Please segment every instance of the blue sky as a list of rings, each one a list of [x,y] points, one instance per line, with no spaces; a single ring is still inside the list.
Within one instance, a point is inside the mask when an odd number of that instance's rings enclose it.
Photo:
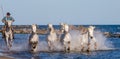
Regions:
[[[37,24],[41,25],[45,25],[49,23],[56,24],[60,24],[58,23],[62,22],[70,24],[120,24],[120,0],[0,0],[0,19],[4,18],[3,17],[3,12],[4,14],[5,16],[5,13],[9,11],[15,19],[16,21],[15,20],[14,24],[19,25]],[[3,11],[2,10],[1,6],[2,8],[3,6]],[[1,25],[3,23],[1,22],[0,22]]]

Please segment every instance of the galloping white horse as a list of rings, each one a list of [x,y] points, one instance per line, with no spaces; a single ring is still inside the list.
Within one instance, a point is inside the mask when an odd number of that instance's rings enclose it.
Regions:
[[[48,34],[47,39],[48,45],[50,50],[54,50],[55,45],[53,44],[58,41],[57,35],[54,29],[52,24],[48,24],[49,33]]]
[[[88,36],[89,38],[88,33],[88,28],[82,27],[80,31],[82,36],[80,39],[81,43],[81,49],[82,47],[81,51],[83,51],[86,46],[88,46]]]
[[[9,50],[11,46],[12,47],[13,35],[12,26],[11,26],[13,21],[9,20],[6,20],[5,23],[6,24],[5,29],[5,41],[7,45],[7,46]]]
[[[61,38],[62,38],[64,47],[66,52],[69,52],[70,50],[71,37],[70,33],[69,32],[69,26],[66,24],[64,24],[64,32]]]
[[[88,36],[89,36],[88,40],[89,38],[88,43],[88,50],[90,50],[90,46],[93,42],[94,46],[94,49],[97,49],[97,43],[93,33],[94,33],[94,31],[95,27],[93,26],[89,26],[88,31]]]
[[[38,25],[34,24],[32,26],[32,32],[30,36],[29,37],[29,45],[31,52],[36,52],[37,48],[38,48],[39,38],[39,37],[36,32],[37,28],[35,27]]]
[[[93,33],[94,33],[95,26],[94,28],[94,26],[90,26],[87,28],[82,28],[84,29],[80,32],[84,32],[82,34],[82,41],[81,42],[82,52],[84,48],[87,44],[88,49],[86,50],[89,51],[90,51],[90,47],[92,46],[90,46],[93,42],[94,44],[94,49],[97,49],[97,45],[96,40]]]

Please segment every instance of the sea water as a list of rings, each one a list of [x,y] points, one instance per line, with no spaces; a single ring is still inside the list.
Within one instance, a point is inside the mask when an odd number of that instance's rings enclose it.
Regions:
[[[37,52],[39,53],[33,54],[28,51],[29,48],[28,47],[28,38],[30,34],[15,34],[15,38],[13,43],[13,47],[9,50],[11,51],[7,51],[6,46],[4,40],[5,39],[2,39],[1,33],[0,36],[0,51],[1,55],[14,57],[16,59],[119,59],[120,57],[120,48],[119,50],[120,46],[120,38],[106,38],[103,34],[103,32],[105,32],[118,33],[120,32],[120,26],[118,25],[96,25],[95,34],[96,34],[95,36],[97,40],[98,43],[100,44],[98,48],[100,49],[101,48],[102,50],[95,51],[89,52],[91,53],[83,52],[78,52],[80,51],[67,53],[63,52],[40,52],[41,51],[49,51],[48,46],[46,40],[47,35],[39,35],[39,42],[40,40],[39,46],[39,50],[38,48],[39,52]],[[44,25],[40,26],[37,28],[41,29],[45,29],[48,27]],[[74,44],[74,43],[78,41],[71,41],[73,42],[73,47],[75,47],[76,45],[77,49],[79,45],[77,44],[79,43]],[[73,36],[77,37],[76,35],[77,33],[80,34],[76,31],[73,33],[71,34],[76,34]],[[55,29],[59,29],[59,26],[57,25],[53,27],[55,27]],[[112,48],[114,49],[102,49],[102,48]],[[85,25],[86,27],[88,26],[86,25]],[[76,26],[78,26],[77,24]],[[60,45],[59,47],[61,47]]]

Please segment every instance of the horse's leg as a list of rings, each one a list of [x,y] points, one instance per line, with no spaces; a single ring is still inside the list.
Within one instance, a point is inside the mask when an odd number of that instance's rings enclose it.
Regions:
[[[85,46],[84,48],[85,45],[83,44],[85,44],[84,39],[85,41],[84,37],[81,42],[81,51],[84,51]]]
[[[69,52],[70,50],[70,42],[69,40],[68,45],[67,51]]]
[[[66,45],[64,45],[64,52],[66,52]]]
[[[12,47],[13,37],[12,32],[10,36],[10,42],[9,40],[10,47]]]
[[[51,46],[51,52],[53,50],[54,52],[54,43],[53,42],[49,42],[51,43],[50,46],[51,44],[50,48]]]
[[[89,52],[90,50],[90,42],[88,43],[88,47],[87,51]]]
[[[63,43],[65,53],[67,49],[65,48],[67,48],[66,43],[66,42]]]
[[[83,35],[82,33],[82,37],[81,46],[81,51],[84,51],[85,46],[88,45],[85,43],[89,41],[87,40],[88,38],[88,33],[84,33]]]
[[[66,42],[64,42],[64,46],[65,52],[69,52],[70,50],[70,41]]]
[[[87,33],[88,37],[87,35],[88,40],[87,45],[88,47],[87,52],[91,51],[90,50],[91,41],[92,37],[88,34]]]
[[[34,53],[37,49],[38,42],[35,42],[33,43],[34,47],[33,46]]]
[[[38,42],[36,42],[36,46],[35,51],[37,51],[38,46]]]
[[[94,48],[96,51],[97,47],[97,43],[95,38],[94,36],[92,40],[94,43]]]
[[[81,47],[81,51],[84,51],[84,44],[82,44]]]
[[[8,49],[9,49],[9,40],[8,39],[10,38],[6,37],[5,41]]]
[[[95,50],[97,50],[97,43],[95,41],[94,46]]]
[[[51,43],[52,42],[48,41],[48,46],[50,50],[52,50],[51,47]]]
[[[8,42],[9,36],[7,32],[5,32],[5,42],[7,46],[8,50],[9,48],[9,40]]]
[[[12,36],[14,40],[14,31],[12,27]]]

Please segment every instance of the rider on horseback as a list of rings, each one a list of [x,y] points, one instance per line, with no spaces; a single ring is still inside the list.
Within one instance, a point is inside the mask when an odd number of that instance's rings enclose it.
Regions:
[[[14,22],[14,18],[9,15],[12,15],[8,12],[7,11],[6,15],[2,20],[3,23],[5,24],[2,29],[3,30],[2,33],[2,38],[5,38],[5,33],[6,25],[7,25],[5,21],[9,20]],[[14,39],[14,34],[13,37]],[[13,29],[12,30],[13,32]]]

